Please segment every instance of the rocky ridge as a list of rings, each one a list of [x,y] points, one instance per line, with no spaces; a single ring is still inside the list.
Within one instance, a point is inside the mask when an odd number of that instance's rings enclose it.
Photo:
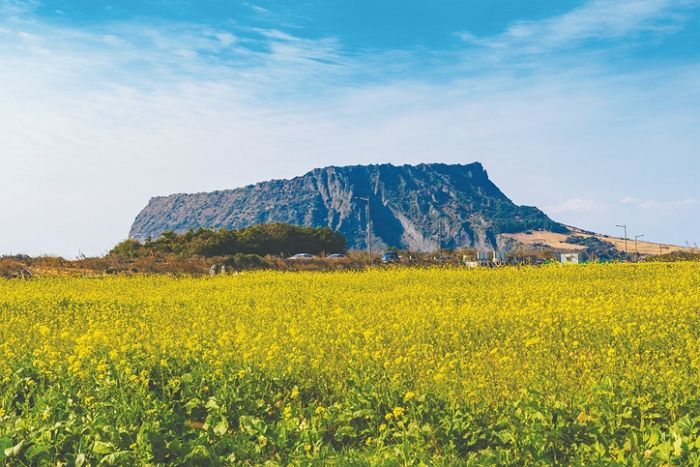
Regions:
[[[481,164],[477,162],[469,164],[425,164],[396,166],[389,164],[320,168],[289,180],[273,180],[235,189],[206,193],[182,194],[154,197],[135,219],[130,232],[130,238],[141,240],[157,237],[167,230],[182,232],[200,227],[237,229],[260,223],[280,222],[313,227],[327,226],[346,235],[350,248],[365,248],[367,241],[367,211],[365,198],[370,199],[372,246],[377,249],[392,247],[428,252],[437,248],[439,235],[445,248],[462,247],[495,248],[507,241],[500,234],[542,230],[566,233],[566,227],[552,220],[536,207],[516,205],[492,182]]]

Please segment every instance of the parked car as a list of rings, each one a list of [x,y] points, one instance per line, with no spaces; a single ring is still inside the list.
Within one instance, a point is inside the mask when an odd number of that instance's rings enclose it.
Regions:
[[[347,257],[343,254],[339,253],[335,254],[332,254],[327,256],[326,258],[329,259],[344,259]]]
[[[397,252],[389,251],[391,252],[386,252],[382,255],[381,260],[382,263],[390,263],[399,262],[400,258]]]
[[[298,253],[286,259],[291,260],[304,260],[317,258],[313,255],[308,253]]]

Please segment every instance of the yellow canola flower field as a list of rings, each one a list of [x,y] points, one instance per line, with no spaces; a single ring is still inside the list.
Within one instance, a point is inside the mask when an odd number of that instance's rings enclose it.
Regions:
[[[699,464],[700,458],[700,265],[696,263],[655,264],[648,263],[481,270],[437,269],[398,269],[329,273],[257,272],[216,278],[131,277],[42,279],[30,281],[0,281],[0,464],[23,465],[159,464],[209,465],[330,463],[338,465],[473,464]]]

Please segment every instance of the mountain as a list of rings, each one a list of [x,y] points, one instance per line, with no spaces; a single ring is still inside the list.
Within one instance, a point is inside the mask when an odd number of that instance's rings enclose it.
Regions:
[[[437,248],[439,232],[444,248],[469,247],[494,248],[505,241],[499,234],[543,230],[567,233],[566,227],[552,220],[535,207],[516,205],[491,181],[481,164],[477,162],[469,164],[442,164],[438,163],[396,166],[390,164],[320,168],[289,180],[273,180],[230,190],[191,194],[177,194],[152,198],[136,218],[131,228],[130,238],[141,240],[157,237],[167,230],[182,232],[199,227],[235,229],[262,223],[280,222],[313,227],[327,226],[346,235],[350,248],[365,248],[367,241],[367,203],[359,198],[369,198],[372,226],[372,247],[377,249],[389,247],[405,248],[416,251],[429,251]]]

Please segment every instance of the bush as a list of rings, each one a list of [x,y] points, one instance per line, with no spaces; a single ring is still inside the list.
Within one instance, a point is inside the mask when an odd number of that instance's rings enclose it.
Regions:
[[[238,230],[228,230],[196,229],[179,235],[171,231],[164,232],[158,239],[141,244],[134,240],[127,240],[116,245],[109,254],[130,259],[155,254],[173,254],[185,257],[200,256],[206,257],[229,256],[241,254],[249,254],[261,256],[272,255],[289,255],[301,252],[320,254],[324,252],[344,252],[346,248],[346,240],[343,235],[326,228],[301,227],[287,224],[276,223],[257,225]]]
[[[694,261],[700,261],[700,252],[674,251],[663,255],[649,257],[645,261],[664,262]]]
[[[140,257],[143,248],[142,244],[138,241],[129,239],[122,242],[115,246],[110,252],[110,254],[121,257],[130,258]]]
[[[223,261],[226,268],[231,268],[235,270],[260,269],[267,269],[270,265],[261,256],[253,254],[237,254],[228,257]]]

